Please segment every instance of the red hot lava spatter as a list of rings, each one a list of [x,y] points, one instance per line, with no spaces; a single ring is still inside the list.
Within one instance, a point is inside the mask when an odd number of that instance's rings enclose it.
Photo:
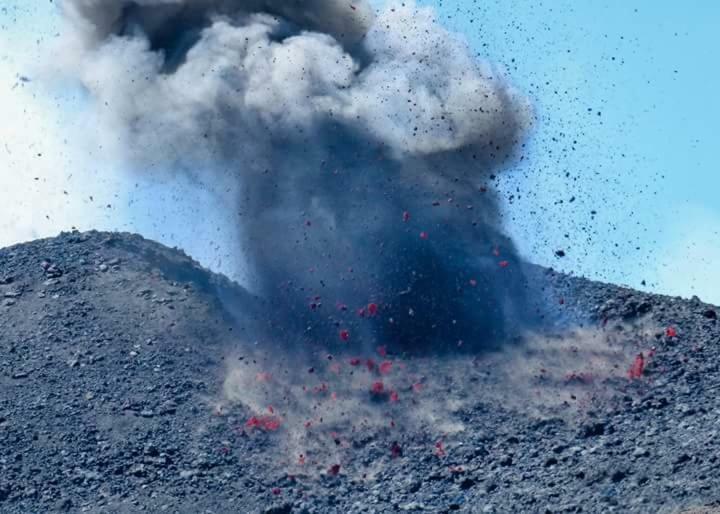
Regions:
[[[277,417],[272,415],[262,415],[258,416],[252,416],[245,424],[246,428],[251,430],[255,429],[259,429],[265,431],[276,431],[280,428],[281,424],[281,420]]]
[[[444,457],[446,454],[443,441],[437,441],[435,444],[435,448],[434,452],[436,456],[440,457]]]
[[[371,391],[370,389],[372,395],[377,396],[383,395],[385,394],[385,390],[384,383],[381,381],[377,381],[372,384]]]
[[[639,353],[636,357],[632,365],[628,371],[628,378],[631,380],[639,379],[643,376],[645,365],[645,359],[643,353]]]
[[[673,327],[667,327],[666,330],[666,336],[670,338],[678,337],[677,336],[677,332],[675,328]]]

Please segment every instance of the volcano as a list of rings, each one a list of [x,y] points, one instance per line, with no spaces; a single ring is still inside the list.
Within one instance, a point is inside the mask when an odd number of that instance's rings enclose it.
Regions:
[[[7,513],[52,512],[176,512],[180,513],[291,512],[710,512],[720,499],[717,389],[720,385],[717,308],[699,301],[648,294],[537,268],[530,270],[544,286],[547,335],[530,335],[489,353],[396,354],[380,347],[371,355],[317,349],[305,360],[273,338],[267,310],[272,307],[234,283],[204,269],[181,252],[127,233],[70,233],[0,250],[0,511]],[[381,305],[367,308],[365,315],[384,316]]]

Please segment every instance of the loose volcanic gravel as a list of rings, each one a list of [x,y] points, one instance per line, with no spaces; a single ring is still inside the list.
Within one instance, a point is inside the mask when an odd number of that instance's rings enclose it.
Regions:
[[[329,434],[331,450],[314,439],[296,439],[291,413],[255,412],[243,398],[252,394],[245,384],[228,397],[228,370],[257,363],[264,349],[255,336],[273,330],[262,323],[266,305],[226,279],[206,271],[183,254],[131,234],[70,233],[0,250],[0,513],[91,512],[270,513],[451,512],[709,512],[720,503],[720,334],[716,308],[703,302],[648,294],[533,268],[548,307],[548,333],[569,335],[571,364],[595,352],[578,333],[592,332],[621,361],[592,374],[569,368],[563,378],[547,377],[567,362],[548,344],[517,341],[490,355],[410,356],[377,355],[377,365],[337,357],[326,373],[318,366],[302,371],[323,383],[308,393],[323,397],[309,409],[338,399],[332,391],[345,387],[338,377],[352,367],[354,384],[374,379],[366,397],[356,403],[366,417],[378,410],[380,422],[346,422],[346,431]],[[422,376],[409,388],[387,389],[391,373]],[[316,453],[305,456],[290,441],[315,442]],[[260,372],[258,382],[273,382]],[[382,417],[396,408],[396,418]]]

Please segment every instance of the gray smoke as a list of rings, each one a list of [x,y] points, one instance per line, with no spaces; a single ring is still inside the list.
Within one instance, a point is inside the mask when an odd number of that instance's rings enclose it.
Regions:
[[[493,173],[516,157],[531,116],[527,102],[491,66],[472,57],[464,43],[435,22],[432,11],[410,1],[391,5],[376,16],[365,0],[65,0],[67,69],[83,82],[108,120],[108,137],[124,140],[128,156],[138,169],[170,168],[201,176],[202,182],[235,189],[243,223],[239,228],[251,271],[251,288],[271,302],[273,319],[285,340],[329,343],[347,329],[351,342],[382,343],[407,348],[421,345],[478,347],[507,336],[514,321],[527,314],[522,267],[511,241],[501,231],[497,201],[492,186]],[[379,306],[377,317],[362,319],[354,310],[371,302]]]

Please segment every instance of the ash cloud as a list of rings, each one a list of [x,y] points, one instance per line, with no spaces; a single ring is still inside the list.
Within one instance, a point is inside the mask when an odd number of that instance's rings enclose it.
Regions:
[[[532,115],[528,104],[491,65],[473,57],[462,41],[436,23],[432,10],[408,2],[393,4],[376,15],[365,1],[197,0],[65,0],[64,71],[78,77],[95,99],[106,123],[101,128],[109,139],[122,141],[133,168],[149,173],[170,169],[190,174],[206,186],[232,195],[238,211],[243,252],[249,264],[249,287],[270,302],[276,338],[286,343],[355,343],[368,348],[381,341],[401,349],[424,347],[479,348],[507,338],[531,314],[521,262],[511,241],[504,235],[493,180],[496,172],[518,158]],[[363,318],[356,311],[372,302],[379,307],[377,315]]]

